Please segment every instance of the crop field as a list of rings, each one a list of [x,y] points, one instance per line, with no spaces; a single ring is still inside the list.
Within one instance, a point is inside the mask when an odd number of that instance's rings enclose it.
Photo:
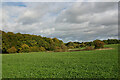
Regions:
[[[114,49],[106,50],[97,50],[85,51],[67,52],[41,52],[25,53],[7,54],[3,54],[2,57],[2,77],[5,78],[117,78],[118,76],[118,45],[116,44],[112,44],[114,45],[106,45],[106,47],[110,47]]]

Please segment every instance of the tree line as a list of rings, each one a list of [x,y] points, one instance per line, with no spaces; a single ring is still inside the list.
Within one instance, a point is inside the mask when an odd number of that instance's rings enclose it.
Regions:
[[[6,32],[2,31],[2,53],[18,53],[27,52],[31,52],[46,51],[57,51],[57,49],[61,49],[61,51],[65,51],[66,47],[63,42],[63,41],[56,38],[50,38],[42,37],[39,35],[34,35],[26,34],[16,33],[16,34],[12,32]]]
[[[120,44],[120,40],[117,39],[99,40],[98,39],[90,42],[69,42],[64,44],[69,48],[79,48],[79,47],[86,47],[86,46],[95,46],[95,48],[99,48],[99,47],[96,47],[97,45],[101,45],[101,49],[103,45],[109,45],[109,44]],[[102,45],[101,45],[102,44]]]
[[[92,42],[81,42],[83,43],[77,42],[72,42],[64,43],[63,41],[56,38],[52,38],[42,37],[40,35],[36,35],[24,34],[18,33],[8,32],[0,31],[2,34],[2,53],[16,53],[29,52],[33,52],[48,51],[63,52],[68,51],[68,49],[75,48],[77,48],[89,46],[95,46],[95,48],[100,48],[103,47],[104,44],[116,44],[120,43],[120,40],[115,39],[111,39],[100,41],[102,40],[96,40]],[[0,45],[1,47],[1,43]],[[96,46],[97,44],[97,47]]]

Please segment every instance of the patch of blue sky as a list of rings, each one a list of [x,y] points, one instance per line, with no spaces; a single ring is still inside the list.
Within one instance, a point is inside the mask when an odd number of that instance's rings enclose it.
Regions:
[[[64,8],[55,13],[52,12],[48,14],[52,17],[53,16],[57,16],[64,10],[68,8]]]
[[[22,2],[3,2],[2,5],[5,6],[15,6],[24,7],[28,7]]]
[[[74,2],[64,2],[63,4],[59,4],[59,3],[57,4],[64,6],[64,7],[56,12],[53,12],[49,13],[51,17],[54,16],[60,16],[58,15],[62,13],[61,12],[71,7],[73,3]]]

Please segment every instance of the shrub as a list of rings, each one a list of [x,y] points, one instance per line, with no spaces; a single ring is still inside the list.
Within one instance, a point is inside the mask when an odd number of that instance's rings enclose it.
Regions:
[[[94,43],[95,48],[94,46],[95,49],[103,48],[104,46],[104,42],[103,42],[99,40],[95,40]]]
[[[14,47],[12,47],[8,49],[7,52],[10,53],[16,53],[17,49]]]

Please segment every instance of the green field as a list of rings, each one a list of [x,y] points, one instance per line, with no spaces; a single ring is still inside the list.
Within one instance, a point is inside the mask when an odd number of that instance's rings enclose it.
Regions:
[[[25,53],[7,54],[3,54],[2,57],[3,62],[2,67],[2,74],[3,78],[117,78],[118,76],[118,45],[112,44],[114,45],[106,45],[106,47],[111,47],[114,49],[108,50],[98,50],[86,51],[68,52],[43,52]]]

